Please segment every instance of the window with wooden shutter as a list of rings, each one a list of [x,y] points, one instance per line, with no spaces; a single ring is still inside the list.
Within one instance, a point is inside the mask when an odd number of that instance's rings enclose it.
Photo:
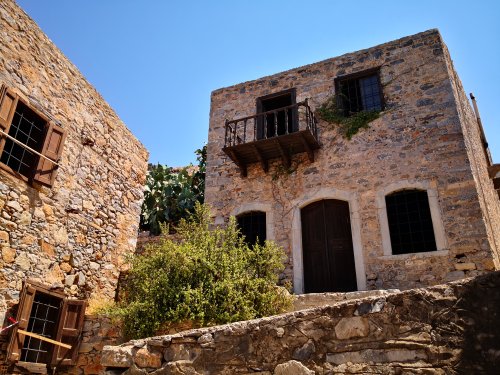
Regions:
[[[76,364],[83,326],[86,302],[81,300],[69,300],[65,299],[63,305],[56,337],[56,341],[71,345],[71,350],[60,346],[57,346],[54,350],[52,360],[52,365],[57,366],[63,366]]]
[[[83,324],[86,301],[65,299],[63,293],[49,289],[43,285],[33,282],[27,282],[23,287],[16,317],[19,323],[12,331],[8,351],[8,360],[12,362],[19,362],[25,365],[30,363],[51,365],[56,367],[76,364]]]
[[[36,291],[36,289],[29,285],[24,285],[23,289],[20,295],[20,300],[16,317],[16,320],[20,323],[12,329],[10,341],[7,352],[7,357],[9,361],[16,361],[20,360],[21,352],[25,336],[18,333],[18,329],[26,330],[28,326],[32,306]]]
[[[63,145],[66,137],[66,131],[52,122],[49,122],[42,151],[42,154],[50,160],[40,157],[34,176],[34,180],[48,186],[52,186],[55,179],[56,173],[58,167],[57,163],[61,157]]]
[[[47,186],[52,186],[54,181],[66,134],[64,129],[50,121],[33,108],[10,89],[3,85],[0,90],[0,166],[5,170],[28,181],[36,181]]]

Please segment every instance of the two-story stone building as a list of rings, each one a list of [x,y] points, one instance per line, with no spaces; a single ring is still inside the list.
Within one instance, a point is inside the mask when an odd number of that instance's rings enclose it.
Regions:
[[[292,281],[295,293],[394,288],[410,288],[436,284],[479,274],[500,268],[500,201],[493,182],[498,165],[492,165],[482,127],[468,101],[438,30],[430,30],[391,42],[248,82],[213,91],[211,100],[206,189],[206,200],[212,207],[216,222],[222,224],[233,214],[249,241],[272,239],[285,248],[287,255],[287,267],[283,278]],[[338,126],[318,118],[317,109],[332,98],[345,118],[371,110],[380,115],[350,139],[342,136]]]
[[[114,298],[119,275],[124,265],[124,257],[135,249],[148,155],[144,147],[132,134],[96,90],[26,14],[11,0],[0,0],[0,320],[6,326],[17,320],[14,326],[1,332],[0,372],[4,371],[6,351],[8,363],[32,363],[37,368],[75,364],[83,326],[84,299],[109,300]]]

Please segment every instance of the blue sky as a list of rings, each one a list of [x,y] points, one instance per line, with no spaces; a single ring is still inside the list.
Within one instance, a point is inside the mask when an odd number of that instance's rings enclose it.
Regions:
[[[218,1],[168,0],[17,0],[19,4],[92,83],[149,151],[151,162],[179,166],[195,161],[194,151],[207,141],[210,98],[211,91],[216,89],[365,48],[433,28],[439,28],[448,47],[466,91],[475,94],[494,160],[500,163],[500,1],[368,1],[224,0]]]

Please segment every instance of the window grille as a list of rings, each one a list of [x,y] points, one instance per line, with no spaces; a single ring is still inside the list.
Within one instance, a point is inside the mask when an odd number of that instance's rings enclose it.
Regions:
[[[43,146],[42,141],[44,138],[45,122],[24,104],[19,102],[16,109],[8,135],[34,150],[40,152]],[[1,156],[0,161],[10,167],[13,171],[17,172],[26,177],[30,177],[38,162],[38,155],[28,149],[8,138],[5,141],[5,145]]]
[[[359,77],[351,78],[338,79],[337,83],[338,103],[339,108],[343,111],[344,115],[348,116],[353,113],[363,111],[378,111],[382,110],[382,98],[378,74],[374,73],[369,75]]]
[[[385,196],[392,251],[393,254],[401,254],[433,251],[437,250],[427,192],[419,190],[404,190]]]

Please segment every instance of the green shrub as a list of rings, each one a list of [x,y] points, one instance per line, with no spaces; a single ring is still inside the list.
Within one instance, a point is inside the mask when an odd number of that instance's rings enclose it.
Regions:
[[[361,128],[367,128],[370,122],[376,119],[380,116],[380,111],[363,111],[351,113],[348,117],[345,115],[342,110],[337,107],[337,98],[335,95],[328,98],[317,110],[318,116],[323,120],[329,123],[338,125],[341,133],[344,137],[350,140]]]
[[[175,242],[165,237],[158,243],[151,244],[142,255],[135,256],[132,260],[128,278],[125,284],[120,307],[114,311],[124,318],[125,332],[131,339],[150,336],[171,325],[186,322],[193,322],[195,326],[204,326],[244,320],[271,315],[285,311],[291,306],[291,296],[276,285],[279,273],[283,270],[284,251],[273,242],[267,241],[264,246],[256,245],[252,248],[246,245],[239,234],[235,220],[231,218],[229,224],[223,228],[214,226],[210,219],[210,211],[204,206],[197,204],[193,215],[186,220],[182,219],[177,229],[180,241]]]

